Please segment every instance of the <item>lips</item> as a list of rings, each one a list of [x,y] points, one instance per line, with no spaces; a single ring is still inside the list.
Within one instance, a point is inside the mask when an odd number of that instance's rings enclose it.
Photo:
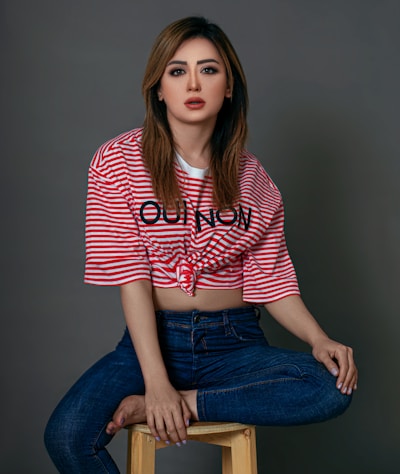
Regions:
[[[202,108],[205,104],[205,101],[202,99],[198,97],[191,97],[185,101],[185,106],[191,109],[198,109]]]
[[[205,103],[204,100],[198,97],[191,97],[185,101],[185,104],[194,104]]]

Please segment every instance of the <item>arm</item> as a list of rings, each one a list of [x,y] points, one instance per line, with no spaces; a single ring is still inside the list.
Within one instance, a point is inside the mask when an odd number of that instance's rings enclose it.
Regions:
[[[265,305],[266,310],[285,328],[290,332],[311,346],[313,355],[319,362],[323,363],[330,372],[337,377],[337,388],[344,394],[351,394],[357,387],[357,369],[354,362],[352,349],[329,338],[308,310],[300,297],[295,294]]]
[[[136,409],[140,403],[140,421],[146,418],[153,435],[168,441],[166,430],[170,432],[170,439],[175,442],[186,439],[186,428],[184,423],[191,415],[180,394],[171,386],[162,358],[157,336],[157,331],[152,296],[150,267],[146,251],[129,197],[126,192],[130,187],[124,154],[119,145],[119,137],[100,147],[96,153],[89,168],[86,219],[86,255],[85,282],[94,284],[120,286],[122,303],[128,328],[139,360],[144,378],[146,391],[145,398],[134,395]],[[132,406],[128,399],[133,397],[126,397],[121,403],[107,427],[107,433],[114,434],[129,422]]]
[[[172,387],[164,364],[157,336],[157,329],[152,294],[151,282],[144,280],[139,280],[134,282],[121,286],[121,300],[127,324],[143,374],[146,392],[145,396],[146,414],[147,423],[154,437],[166,440],[170,439],[174,442],[186,440],[186,422],[190,419],[191,414],[181,395]]]

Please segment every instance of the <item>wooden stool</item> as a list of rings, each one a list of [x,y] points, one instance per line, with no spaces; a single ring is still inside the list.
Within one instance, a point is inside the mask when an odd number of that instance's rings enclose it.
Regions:
[[[257,474],[256,445],[256,434],[254,426],[237,423],[207,422],[194,422],[187,430],[187,439],[222,446],[222,474]],[[128,427],[128,449],[127,474],[155,474],[155,453],[157,449],[168,447],[163,441],[155,440],[146,424],[136,424]]]

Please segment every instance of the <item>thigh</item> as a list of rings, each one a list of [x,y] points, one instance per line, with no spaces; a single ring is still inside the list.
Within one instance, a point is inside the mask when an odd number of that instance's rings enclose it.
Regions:
[[[294,425],[324,421],[339,415],[350,405],[351,397],[341,394],[335,385],[336,378],[310,354],[258,344],[252,347],[231,352],[230,356],[223,356],[219,364],[216,364],[217,370],[210,371],[210,366],[206,377],[200,381],[197,406],[200,420],[233,421],[263,425]]]
[[[321,364],[317,362],[311,354],[270,346],[259,323],[258,312],[249,313],[247,314],[228,315],[223,325],[205,327],[204,331],[199,331],[198,338],[202,342],[196,346],[196,378],[199,388],[218,385],[223,386],[254,382],[260,382],[291,379],[302,379],[307,375],[324,378],[331,381],[332,377]]]
[[[225,351],[210,352],[202,356],[202,362],[198,367],[198,384],[199,388],[214,386],[232,386],[249,383],[282,381],[302,378],[307,375],[329,380],[334,379],[329,373],[311,354],[270,346],[266,340],[260,341],[250,342],[246,345],[242,341],[238,348]]]
[[[207,328],[202,332],[198,333],[202,343],[197,345],[196,356],[196,382],[200,388],[210,386],[232,384],[251,381],[282,379],[287,377],[300,379],[305,372],[321,370],[317,362],[310,354],[270,346],[259,323],[257,313],[250,314],[229,316],[222,325]]]

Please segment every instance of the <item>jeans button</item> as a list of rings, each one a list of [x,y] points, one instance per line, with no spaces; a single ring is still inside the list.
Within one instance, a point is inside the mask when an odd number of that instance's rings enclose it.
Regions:
[[[200,321],[200,315],[197,314],[194,318],[194,323],[199,323]]]

